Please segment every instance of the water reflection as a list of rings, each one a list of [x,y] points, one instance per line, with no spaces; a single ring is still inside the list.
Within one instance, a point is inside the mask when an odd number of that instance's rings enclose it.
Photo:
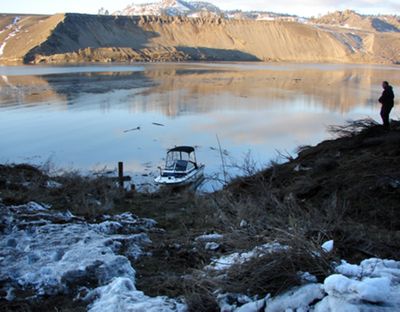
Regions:
[[[389,80],[395,88],[400,85],[399,68],[378,66],[283,64],[278,65],[254,64],[149,64],[141,66],[108,66],[57,67],[40,67],[0,68],[0,147],[0,161],[19,162],[23,161],[42,162],[51,157],[57,166],[87,169],[108,167],[113,169],[118,161],[126,161],[126,168],[136,175],[135,180],[150,179],[156,172],[166,149],[175,145],[198,145],[198,159],[206,163],[206,173],[212,174],[221,171],[216,135],[220,138],[224,149],[238,162],[250,149],[256,162],[263,164],[276,157],[276,150],[292,152],[299,145],[316,143],[328,137],[325,126],[342,123],[346,120],[370,116],[380,121],[377,100],[381,92],[381,80]],[[396,107],[392,116],[396,117],[399,111]],[[137,131],[123,132],[134,127]]]

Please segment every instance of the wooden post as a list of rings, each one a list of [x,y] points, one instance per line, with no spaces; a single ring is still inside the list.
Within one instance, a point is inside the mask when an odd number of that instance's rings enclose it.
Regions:
[[[123,166],[123,162],[119,161],[121,162],[118,162],[118,179],[120,188],[123,188],[124,187],[124,183]]]

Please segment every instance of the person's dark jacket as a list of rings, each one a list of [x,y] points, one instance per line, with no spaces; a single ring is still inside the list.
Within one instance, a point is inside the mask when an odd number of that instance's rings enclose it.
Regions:
[[[392,107],[394,104],[394,95],[392,86],[387,86],[382,93],[382,94],[378,101],[383,105],[385,106]]]

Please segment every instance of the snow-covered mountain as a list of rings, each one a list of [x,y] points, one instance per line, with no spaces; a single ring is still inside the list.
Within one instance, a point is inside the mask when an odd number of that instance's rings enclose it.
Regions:
[[[284,14],[271,12],[259,11],[247,11],[236,10],[232,11],[224,11],[224,16],[227,18],[231,19],[252,20],[279,20],[294,21],[301,22],[305,21],[305,19],[295,15]]]
[[[124,15],[128,16],[139,15],[145,15],[158,16],[162,15],[173,16],[201,17],[222,16],[229,19],[254,20],[285,20],[301,22],[305,20],[304,19],[294,15],[283,14],[270,12],[256,11],[244,12],[240,10],[236,10],[226,11],[222,10],[212,3],[201,1],[168,0],[163,0],[160,2],[156,2],[144,4],[133,4],[129,5],[124,9],[113,13],[113,15]]]
[[[200,17],[222,16],[228,19],[253,20],[281,20],[304,23],[335,26],[381,32],[400,32],[400,20],[399,16],[393,15],[380,15],[376,16],[368,15],[363,15],[351,10],[338,11],[316,18],[305,18],[293,15],[264,11],[246,11],[236,10],[226,11],[222,10],[212,3],[201,1],[169,0],[161,0],[160,2],[156,2],[145,4],[133,4],[129,5],[124,9],[113,13],[113,15],[125,15],[129,16],[138,15],[162,16],[160,15],[175,16]]]
[[[186,16],[195,17],[205,15],[216,16],[222,14],[222,11],[216,6],[208,2],[196,1],[172,0],[162,0],[161,2],[144,4],[133,4],[129,5],[124,9],[120,11],[115,12],[114,15],[154,15],[158,16],[162,15],[177,16]]]

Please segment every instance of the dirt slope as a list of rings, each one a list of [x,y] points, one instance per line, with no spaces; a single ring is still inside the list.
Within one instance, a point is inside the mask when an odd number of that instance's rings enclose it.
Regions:
[[[319,24],[334,25],[348,28],[359,29],[381,32],[400,32],[399,25],[400,27],[400,18],[395,15],[361,15],[354,11],[350,10],[346,10],[342,11],[338,11],[331,13],[325,15],[318,18],[312,18],[311,22]]]
[[[21,62],[27,52],[43,43],[51,34],[52,29],[61,22],[63,21],[65,15],[55,15],[51,16],[37,15],[4,15],[0,17],[0,39],[2,50],[0,47],[0,63],[8,63]]]
[[[96,62],[165,61],[199,60],[255,61],[328,62],[351,63],[356,62],[399,63],[400,33],[377,33],[366,31],[352,31],[352,33],[293,22],[228,20],[212,18],[202,18],[192,19],[181,17],[145,17],[103,16],[76,14],[62,14],[51,16],[22,16],[18,19],[10,15],[0,16],[0,26],[4,28],[0,35],[0,63],[34,63]],[[385,50],[374,47],[381,44],[385,46]]]
[[[315,228],[322,219],[329,220],[331,227],[332,234],[339,245],[343,244],[343,252],[355,256],[355,250],[369,256],[381,255],[385,257],[391,255],[399,257],[397,242],[400,234],[400,211],[398,207],[400,196],[399,146],[400,138],[400,122],[392,120],[392,130],[388,132],[370,120],[355,122],[346,127],[336,127],[341,137],[335,140],[324,141],[314,147],[301,147],[297,157],[286,163],[272,167],[254,176],[240,179],[226,188],[238,197],[260,198],[265,197],[266,189],[280,201],[292,206],[301,215],[305,215],[315,207],[320,216],[320,220],[313,223]]]

